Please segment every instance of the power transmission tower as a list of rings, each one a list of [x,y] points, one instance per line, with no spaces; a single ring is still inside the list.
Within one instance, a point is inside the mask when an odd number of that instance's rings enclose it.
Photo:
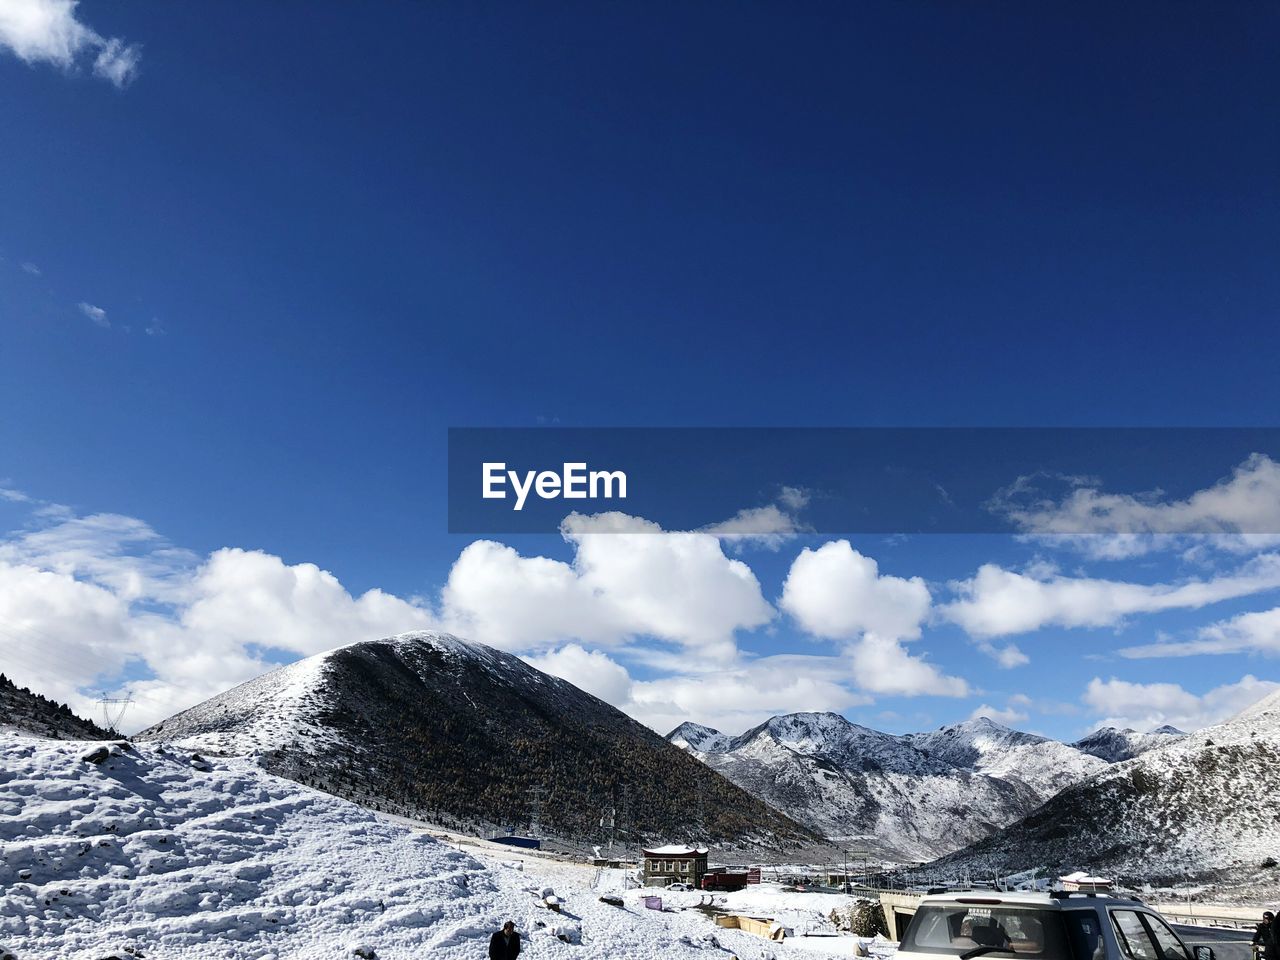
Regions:
[[[530,817],[529,835],[534,838],[540,835],[540,816],[543,797],[546,793],[546,788],[540,785],[535,785],[529,789]]]
[[[108,697],[104,691],[97,702],[101,708],[105,729],[114,734],[119,733],[119,726],[128,708],[134,701],[127,690],[123,697]]]

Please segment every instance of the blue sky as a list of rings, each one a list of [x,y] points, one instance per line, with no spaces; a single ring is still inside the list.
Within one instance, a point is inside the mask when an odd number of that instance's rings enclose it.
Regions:
[[[1277,231],[1276,11],[1259,6],[1068,5],[567,5],[478,9],[460,4],[267,4],[238,19],[220,5],[16,0],[40,22],[0,18],[0,478],[27,498],[0,502],[6,564],[59,577],[40,604],[0,606],[9,670],[64,694],[137,682],[182,686],[171,651],[205,650],[226,682],[321,642],[260,637],[192,585],[222,547],[279,558],[279,570],[223,570],[219,590],[244,590],[307,562],[329,571],[351,598],[377,588],[441,619],[451,567],[472,538],[445,534],[445,430],[452,425],[1267,425],[1280,397],[1274,366]],[[1047,624],[1010,636],[1031,662],[1002,668],[964,627],[937,616],[985,563],[1025,574],[1168,585],[1232,576],[1267,552],[1172,543],[1115,561],[1011,537],[851,538],[890,577],[924,579],[930,603],[919,637],[894,640],[969,686],[965,696],[884,694],[847,683],[853,718],[897,729],[946,722],[1024,696],[1021,725],[1063,736],[1162,696],[1185,717],[1213,711],[1166,688],[1082,701],[1091,680],[1173,685],[1192,698],[1273,671],[1266,638],[1232,654],[1119,658],[1115,649],[1180,636],[1277,604],[1273,588],[1164,612],[1127,613],[1092,628]],[[862,638],[818,639],[780,604],[796,556],[833,538],[796,536],[776,548],[727,544],[725,557],[748,565],[771,617],[713,638],[648,640],[644,619],[582,625],[594,644],[566,635],[512,647],[545,659],[572,641],[642,682],[682,679],[714,642],[748,657],[802,651],[840,659]],[[523,558],[574,561],[575,544],[549,536],[504,538]],[[84,669],[63,671],[32,651],[65,641]],[[400,621],[362,612],[352,630]],[[686,665],[654,661],[654,649],[681,653]],[[705,686],[699,702],[732,698]]]

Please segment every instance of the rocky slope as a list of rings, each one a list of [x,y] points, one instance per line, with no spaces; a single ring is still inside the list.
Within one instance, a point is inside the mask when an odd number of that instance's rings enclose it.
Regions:
[[[22,687],[18,687],[4,675],[0,673],[0,729],[26,733],[53,739],[79,740],[108,739],[111,733],[92,722],[76,716],[68,707]]]
[[[586,842],[601,841],[600,817],[613,807],[641,839],[765,845],[807,843],[818,838],[606,703],[505,653],[447,635],[409,634],[380,641],[360,643],[287,666],[229,691],[143,732],[138,739],[179,741],[186,747],[227,755],[257,754],[267,770],[382,809],[466,829],[528,828],[532,816],[551,834]]]
[[[1073,866],[1138,882],[1182,883],[1190,876],[1205,882],[1251,882],[1280,895],[1280,873],[1262,864],[1280,853],[1280,699],[1277,692],[1230,721],[1183,736],[1166,735],[1168,742],[1147,749],[1135,758],[1111,765],[1070,787],[1016,823],[938,862],[938,870],[997,870],[1008,873],[1034,867],[1056,870]]]
[[[1056,741],[1016,732],[983,717],[927,734],[893,735],[863,727],[833,713],[802,713],[776,717],[736,738],[690,723],[676,729],[667,737],[740,786],[792,818],[845,845],[856,845],[884,858],[899,860],[929,859],[983,837],[1020,818],[1062,788],[1103,767],[1104,762]]]

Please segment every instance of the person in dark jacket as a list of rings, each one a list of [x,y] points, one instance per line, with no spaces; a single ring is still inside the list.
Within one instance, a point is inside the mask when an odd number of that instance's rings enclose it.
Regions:
[[[500,930],[492,935],[489,946],[489,960],[516,960],[521,950],[520,937],[512,921],[507,921]]]
[[[1277,951],[1274,947],[1277,930],[1274,920],[1274,914],[1270,911],[1265,911],[1262,916],[1262,921],[1256,926],[1252,941],[1255,948],[1255,955],[1262,960],[1266,958],[1273,958],[1277,957]]]

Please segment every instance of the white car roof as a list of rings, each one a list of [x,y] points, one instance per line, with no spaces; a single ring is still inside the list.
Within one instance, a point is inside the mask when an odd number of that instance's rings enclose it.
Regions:
[[[1120,901],[1133,902],[1128,899],[1104,893],[1091,894],[1055,895],[1047,892],[1031,891],[997,891],[986,889],[977,889],[928,895],[923,898],[922,905],[933,904],[964,903],[988,905],[1029,906],[1045,909],[1058,909],[1088,905],[1097,901]]]

